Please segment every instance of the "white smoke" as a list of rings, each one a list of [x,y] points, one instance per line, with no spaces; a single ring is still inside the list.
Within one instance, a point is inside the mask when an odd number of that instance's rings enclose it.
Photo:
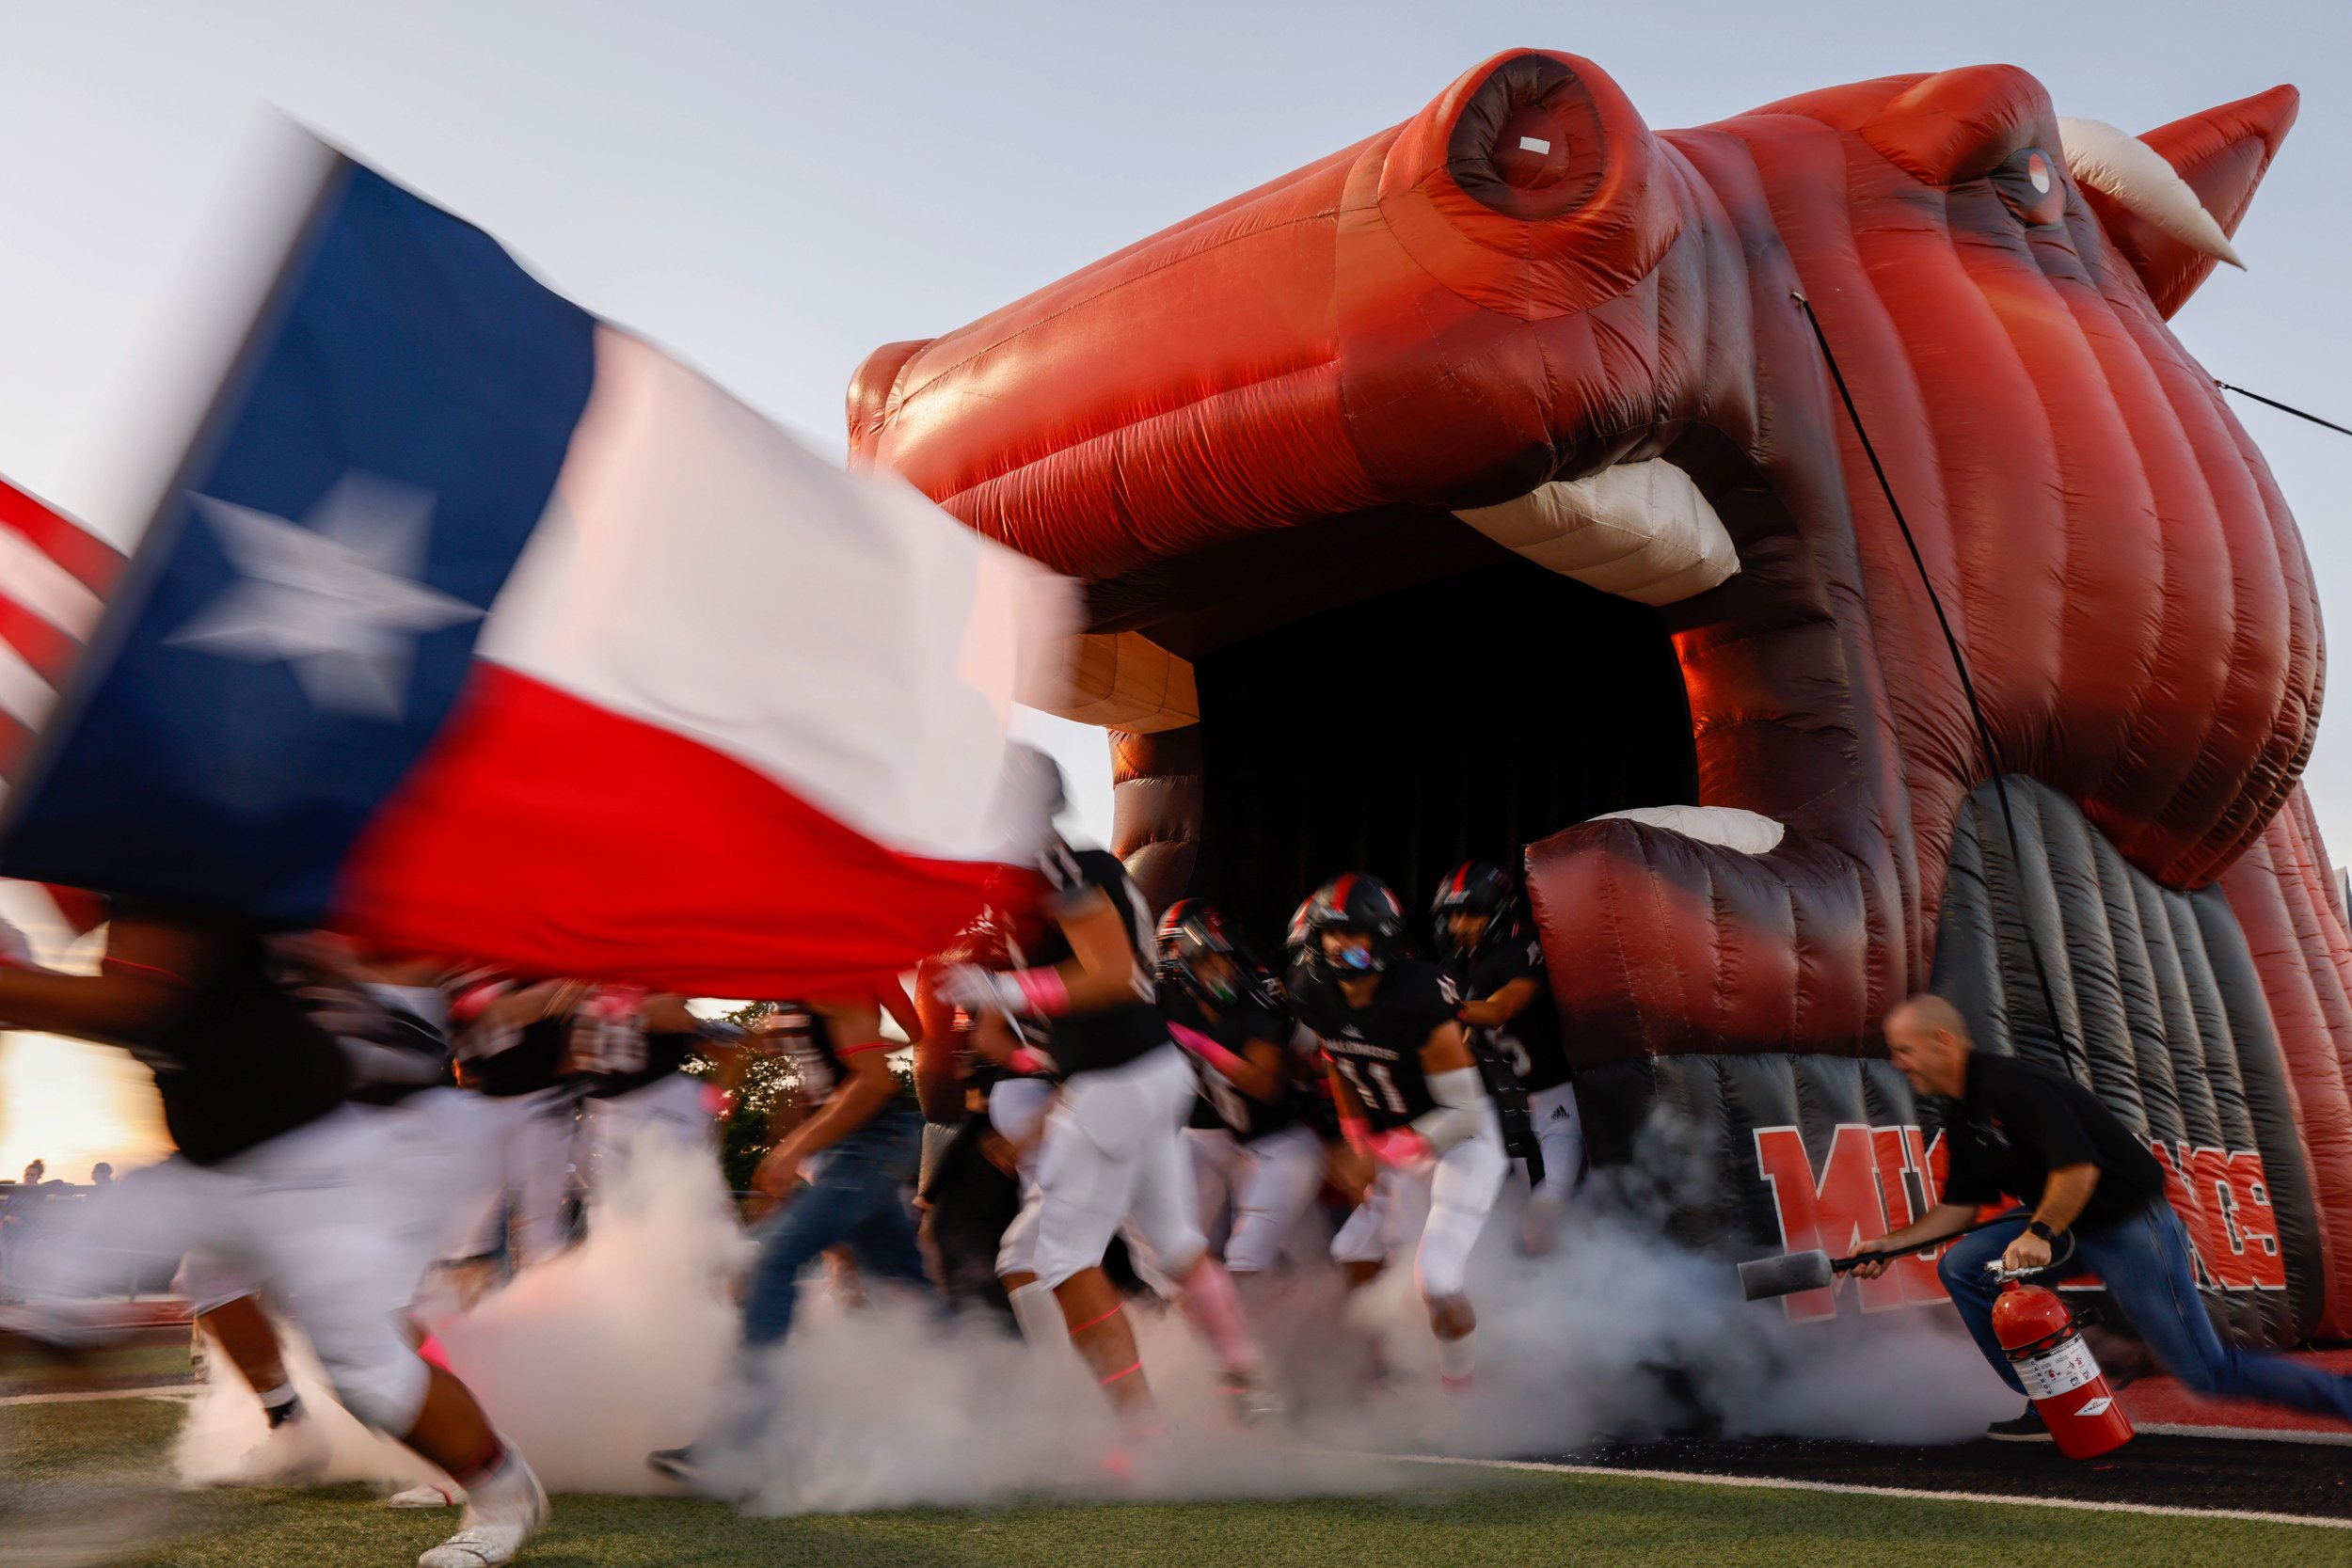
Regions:
[[[174,1446],[173,1467],[181,1481],[193,1487],[251,1481],[256,1463],[277,1448],[263,1446],[272,1436],[257,1399],[217,1347],[203,1348],[207,1380],[199,1386]],[[280,1321],[279,1331],[287,1370],[301,1398],[307,1420],[327,1449],[322,1482],[359,1482],[390,1493],[437,1477],[435,1469],[405,1448],[372,1432],[336,1404],[318,1362],[295,1328]]]
[[[680,1445],[748,1410],[765,1412],[761,1436],[713,1477],[759,1513],[789,1513],[1052,1498],[1261,1497],[1395,1490],[1406,1472],[1366,1455],[1540,1456],[1688,1431],[1727,1437],[1781,1434],[1918,1443],[1960,1439],[2017,1406],[1946,1307],[1789,1323],[1776,1303],[1743,1303],[1728,1262],[1661,1242],[1658,1208],[1704,1180],[1704,1171],[1655,1139],[1634,1172],[1586,1185],[1549,1255],[1530,1259],[1518,1248],[1522,1188],[1508,1187],[1471,1262],[1479,1376],[1466,1394],[1440,1390],[1427,1322],[1405,1262],[1348,1301],[1312,1233],[1292,1250],[1304,1266],[1249,1294],[1254,1320],[1297,1407],[1289,1421],[1245,1432],[1220,1409],[1208,1354],[1174,1311],[1131,1306],[1149,1377],[1173,1422],[1129,1479],[1113,1479],[1100,1463],[1116,1437],[1105,1404],[1068,1350],[1033,1353],[986,1321],[951,1321],[933,1307],[885,1296],[852,1311],[811,1283],[789,1339],[747,1379],[737,1373],[725,1279],[748,1250],[718,1198],[706,1156],[639,1156],[598,1214],[591,1240],[437,1329],[450,1362],[554,1490],[660,1494],[673,1489],[645,1466],[649,1449]],[[184,1470],[219,1467],[261,1436],[262,1418],[232,1372],[198,1404],[182,1448]],[[418,1462],[332,1412],[336,1477],[404,1484],[427,1473]],[[1377,1336],[1392,1375],[1375,1388],[1364,1375]]]

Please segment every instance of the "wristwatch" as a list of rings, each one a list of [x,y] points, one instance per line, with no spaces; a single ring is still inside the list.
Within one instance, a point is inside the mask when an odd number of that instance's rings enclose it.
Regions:
[[[2055,1230],[2047,1224],[2038,1219],[2033,1219],[2026,1228],[2028,1233],[2045,1242],[2054,1243],[2058,1238],[2058,1232]]]

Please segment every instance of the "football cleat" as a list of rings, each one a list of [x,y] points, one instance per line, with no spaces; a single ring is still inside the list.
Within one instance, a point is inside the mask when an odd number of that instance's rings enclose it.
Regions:
[[[653,1450],[647,1456],[647,1465],[659,1474],[690,1486],[698,1485],[705,1478],[707,1469],[693,1446]]]
[[[1286,1402],[1263,1371],[1242,1378],[1235,1378],[1223,1389],[1229,1408],[1237,1421],[1246,1426],[1256,1426],[1278,1420],[1287,1413]]]
[[[420,1556],[418,1568],[501,1568],[544,1527],[549,1513],[548,1498],[536,1478],[520,1455],[511,1449],[500,1468],[479,1485],[471,1488],[460,1529],[453,1536]]]

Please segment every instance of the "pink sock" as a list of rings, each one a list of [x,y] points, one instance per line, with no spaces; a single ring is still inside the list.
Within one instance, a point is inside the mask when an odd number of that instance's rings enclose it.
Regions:
[[[1251,1374],[1257,1370],[1258,1359],[1231,1275],[1217,1259],[1205,1256],[1180,1286],[1179,1304],[1216,1352],[1224,1370],[1235,1374]]]

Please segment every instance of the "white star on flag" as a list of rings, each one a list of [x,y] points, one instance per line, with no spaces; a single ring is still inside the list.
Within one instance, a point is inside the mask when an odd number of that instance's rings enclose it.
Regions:
[[[483,609],[418,581],[424,562],[434,499],[433,494],[354,469],[320,500],[300,525],[261,511],[199,495],[191,498],[240,577],[167,641],[256,664],[284,660],[315,707],[396,721],[403,716],[418,636],[484,616]]]

